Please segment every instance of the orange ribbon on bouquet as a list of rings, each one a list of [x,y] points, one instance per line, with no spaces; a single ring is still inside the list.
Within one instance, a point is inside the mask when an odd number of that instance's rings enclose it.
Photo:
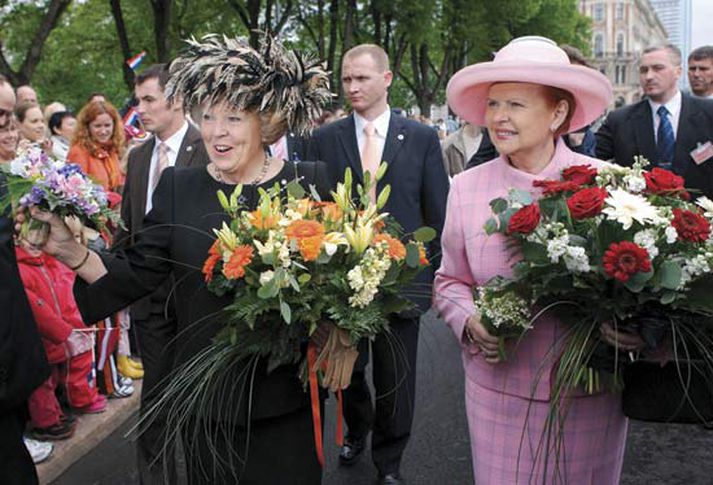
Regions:
[[[307,350],[308,372],[314,433],[317,456],[319,463],[323,468],[325,463],[323,447],[322,427],[319,394],[319,387],[317,375],[317,350],[315,345],[310,342]],[[338,446],[342,446],[344,437],[343,430],[343,399],[342,390],[336,391],[337,399],[337,421],[335,441]],[[322,371],[326,370],[328,363],[327,359],[323,359],[320,365]]]

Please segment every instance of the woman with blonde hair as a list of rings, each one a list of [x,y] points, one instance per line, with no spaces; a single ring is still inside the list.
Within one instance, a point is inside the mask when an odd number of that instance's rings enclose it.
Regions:
[[[78,164],[89,177],[109,191],[121,192],[121,188],[124,183],[124,176],[119,168],[119,161],[123,154],[125,141],[122,121],[115,107],[110,102],[90,102],[82,108],[77,118],[77,124],[75,134],[67,156],[67,161]]]

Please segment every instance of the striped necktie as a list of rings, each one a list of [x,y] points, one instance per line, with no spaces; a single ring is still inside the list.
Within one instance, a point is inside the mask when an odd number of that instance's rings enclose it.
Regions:
[[[656,148],[659,167],[668,170],[672,170],[674,159],[674,150],[675,138],[672,126],[668,116],[670,114],[666,107],[662,105],[658,108],[657,113],[659,117],[659,124],[657,132],[657,144]]]

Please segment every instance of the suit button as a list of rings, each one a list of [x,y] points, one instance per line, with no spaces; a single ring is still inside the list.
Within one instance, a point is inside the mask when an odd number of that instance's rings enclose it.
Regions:
[[[7,378],[7,370],[5,366],[0,366],[0,382],[6,382]]]

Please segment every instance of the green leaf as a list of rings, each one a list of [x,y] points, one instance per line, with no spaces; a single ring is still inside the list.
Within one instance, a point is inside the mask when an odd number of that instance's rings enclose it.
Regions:
[[[416,241],[424,243],[427,243],[433,240],[437,236],[436,230],[428,226],[424,226],[414,231],[413,236]]]
[[[490,202],[490,205],[493,213],[498,214],[499,214],[505,211],[508,207],[508,201],[503,198],[496,198]]]
[[[291,180],[287,185],[287,191],[289,195],[297,199],[301,199],[304,198],[306,193],[303,187],[295,180]]]
[[[672,291],[664,291],[660,299],[661,304],[665,305],[669,305],[670,304],[676,299],[676,292]]]
[[[290,306],[285,302],[281,300],[280,305],[280,311],[283,318],[286,323],[291,323],[291,315],[292,315]]]
[[[406,246],[407,255],[406,256],[406,265],[412,268],[417,268],[419,265],[420,257],[419,253],[418,248],[415,244],[410,244]]]
[[[524,259],[531,262],[535,264],[549,264],[550,260],[547,254],[546,248],[542,245],[525,241],[522,244],[522,252]]]
[[[318,192],[315,186],[316,185],[310,184],[309,186],[311,197],[312,195],[313,200],[320,202],[322,201],[321,197]]]
[[[308,273],[302,273],[298,278],[298,282],[301,284],[305,284],[311,280],[311,275]]]
[[[511,189],[509,193],[510,197],[513,202],[517,202],[523,205],[529,205],[533,202],[532,195],[529,191],[522,190],[518,189]]]
[[[648,272],[639,272],[631,276],[624,284],[626,288],[635,293],[641,292],[646,284],[654,275],[653,270]]]
[[[230,211],[230,205],[227,197],[223,191],[222,190],[218,190],[217,192],[217,196],[221,206],[225,211]]]
[[[662,287],[671,290],[677,289],[680,284],[682,276],[682,272],[680,266],[676,262],[670,261],[666,261],[659,267],[659,273],[660,283]]]
[[[490,235],[494,233],[498,232],[498,222],[493,218],[489,218],[486,222],[484,226],[484,231],[485,229],[486,234]]]

